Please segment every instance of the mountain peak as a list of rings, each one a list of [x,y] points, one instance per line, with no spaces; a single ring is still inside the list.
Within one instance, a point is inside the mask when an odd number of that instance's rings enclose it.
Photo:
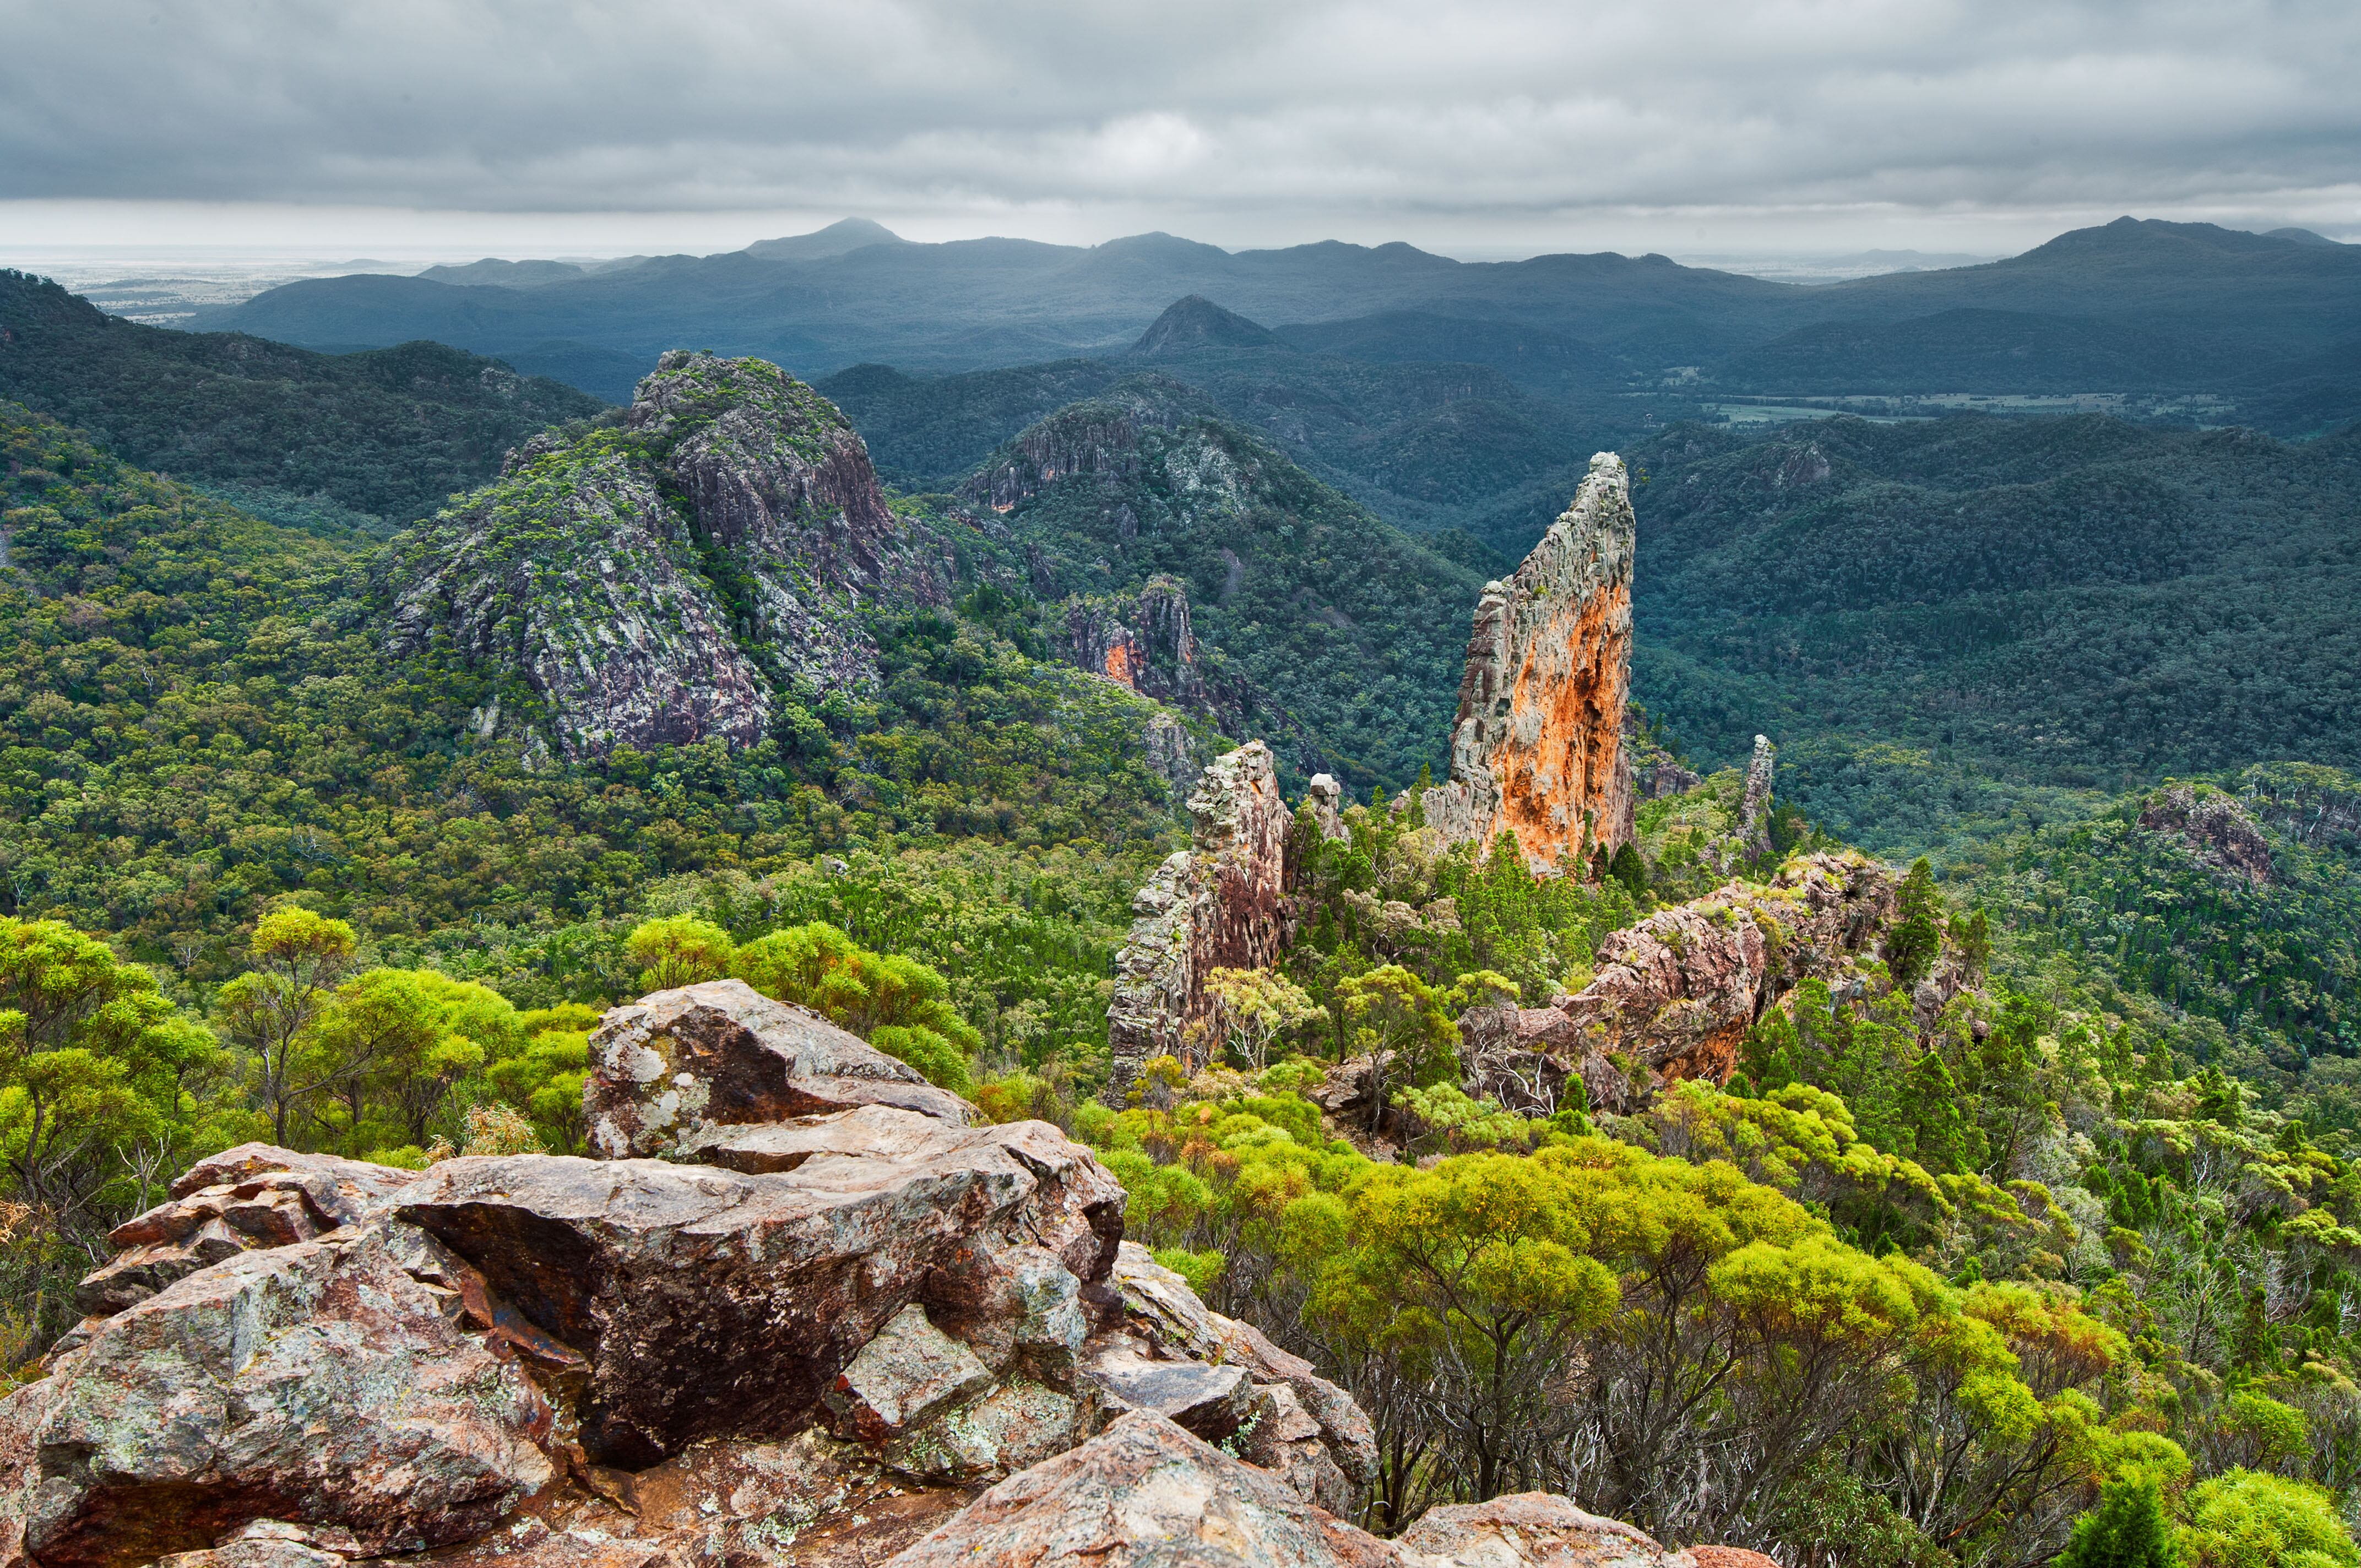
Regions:
[[[1205,346],[1246,346],[1277,345],[1280,340],[1268,329],[1194,293],[1170,305],[1132,346],[1132,355],[1185,352]]]
[[[899,246],[911,243],[873,220],[850,216],[812,233],[754,242],[743,247],[743,254],[765,260],[814,260],[840,256],[854,250],[878,245]]]

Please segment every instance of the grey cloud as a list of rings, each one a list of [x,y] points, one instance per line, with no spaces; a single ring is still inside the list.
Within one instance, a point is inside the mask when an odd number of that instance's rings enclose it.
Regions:
[[[0,1],[0,198],[238,199],[548,212],[774,208],[912,211],[1057,204],[1169,212],[1550,214],[1605,207],[1783,212],[1872,204],[1930,212],[1985,207],[2352,202],[2361,137],[2361,19],[2349,5],[2019,5],[1882,0],[1738,4],[1206,3],[1185,5],[867,4],[395,3]]]

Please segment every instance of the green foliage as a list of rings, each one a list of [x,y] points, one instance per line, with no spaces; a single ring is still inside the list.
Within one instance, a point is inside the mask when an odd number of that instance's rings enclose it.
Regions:
[[[1357,791],[1374,782],[1399,788],[1433,757],[1450,718],[1469,610],[1481,582],[1472,572],[1432,554],[1237,426],[1215,417],[1202,396],[1158,377],[1138,378],[1059,412],[989,459],[986,474],[1019,473],[1033,480],[1006,519],[1016,538],[1041,550],[1059,592],[1133,592],[1159,573],[1184,583],[1210,683],[1239,677],[1274,700],[1319,750],[1319,763]],[[1048,477],[1027,452],[1072,447],[1085,454],[1079,467]]]
[[[708,922],[689,916],[673,916],[648,921],[633,928],[626,945],[630,957],[642,967],[638,984],[645,991],[670,989],[719,978],[732,969],[734,948],[728,933]]]
[[[1922,855],[1914,863],[1898,889],[1895,919],[1886,939],[1887,964],[1897,985],[1911,986],[1927,976],[1939,949],[1943,936],[1940,897],[1936,889],[1931,862]]]
[[[2181,1558],[2155,1480],[2140,1477],[2110,1484],[2103,1490],[2098,1506],[2077,1521],[2066,1550],[2055,1560],[2059,1568],[2180,1568]]]
[[[2245,1470],[2234,1470],[2192,1487],[2186,1502],[2181,1542],[2188,1568],[2348,1568],[2361,1557],[2327,1493],[2306,1483]]]
[[[123,458],[150,468],[271,492],[282,507],[317,494],[349,515],[408,521],[497,472],[504,452],[545,425],[599,412],[600,400],[550,380],[518,376],[498,362],[425,341],[345,355],[324,355],[237,334],[183,334],[109,316],[50,281],[0,269],[0,396],[82,428]]]
[[[838,928],[822,921],[777,929],[739,948],[726,960],[730,972],[764,994],[810,1007],[915,1068],[935,1084],[964,1094],[970,1086],[969,1060],[983,1047],[983,1036],[952,1004],[949,984],[938,970],[907,956],[881,954],[862,948]]]

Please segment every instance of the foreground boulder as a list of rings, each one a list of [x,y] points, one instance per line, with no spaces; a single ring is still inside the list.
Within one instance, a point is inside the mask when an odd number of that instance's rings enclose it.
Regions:
[[[1534,1492],[1497,1497],[1479,1504],[1438,1506],[1430,1509],[1401,1534],[1397,1542],[1408,1555],[1459,1568],[1707,1568],[1693,1552],[1670,1552],[1643,1532],[1628,1524],[1589,1514],[1561,1496]]]
[[[406,1194],[397,1212],[480,1271],[489,1287],[587,1364],[579,1430],[592,1457],[636,1470],[702,1437],[724,1434],[785,1436],[818,1417],[823,1395],[886,1324],[914,1302],[998,1374],[1023,1359],[1037,1365],[1071,1364],[1103,1305],[1084,1299],[1084,1286],[1105,1280],[1120,1234],[1123,1190],[1095,1159],[1043,1123],[954,1130],[913,1113],[873,1107],[869,1119],[899,1124],[873,1157],[857,1151],[814,1156],[787,1171],[754,1175],[666,1162],[528,1156],[447,1160]]]
[[[191,1276],[108,1320],[49,1377],[9,1397],[0,1430],[25,1434],[32,1463],[17,1451],[25,1546],[45,1568],[136,1562],[212,1545],[219,1534],[266,1515],[343,1528],[363,1550],[389,1553],[446,1544],[479,1534],[551,1481],[552,1408],[522,1365],[447,1319],[440,1297],[406,1270],[382,1227],[236,1255]]]
[[[977,1564],[1024,1564],[1026,1568],[1120,1568],[1136,1562],[1179,1564],[1249,1564],[1265,1568],[1409,1568],[1399,1549],[1335,1519],[1259,1470],[1231,1457],[1159,1413],[1140,1411],[1120,1417],[1100,1436],[995,1486],[895,1559],[897,1568],[972,1568]]]
[[[727,1130],[877,1104],[915,1112],[957,1127],[966,1124],[969,1107],[959,1097],[928,1083],[916,1070],[805,1008],[763,996],[740,980],[722,980],[660,992],[609,1012],[590,1039],[591,1072],[584,1092],[592,1153],[609,1158],[646,1156],[697,1158],[703,1145],[728,1135]]]

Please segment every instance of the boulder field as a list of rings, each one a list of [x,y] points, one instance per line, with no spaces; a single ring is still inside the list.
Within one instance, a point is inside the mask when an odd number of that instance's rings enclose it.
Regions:
[[[416,1172],[249,1143],[201,1161],[110,1238],[119,1252],[83,1284],[84,1320],[0,1406],[0,1568],[330,1568],[358,1563],[588,1568],[808,1563],[1118,1568],[1137,1559],[1208,1564],[1694,1568],[1698,1559],[1543,1494],[1434,1510],[1392,1542],[1347,1523],[1377,1458],[1368,1420],[1348,1394],[1251,1327],[1210,1311],[1180,1277],[1122,1239],[1124,1190],[1088,1149],[1041,1121],[984,1125],[963,1103],[920,1094],[866,1045],[808,1013],[723,981],[654,994],[609,1015],[585,1093],[611,1157],[461,1157]]]

